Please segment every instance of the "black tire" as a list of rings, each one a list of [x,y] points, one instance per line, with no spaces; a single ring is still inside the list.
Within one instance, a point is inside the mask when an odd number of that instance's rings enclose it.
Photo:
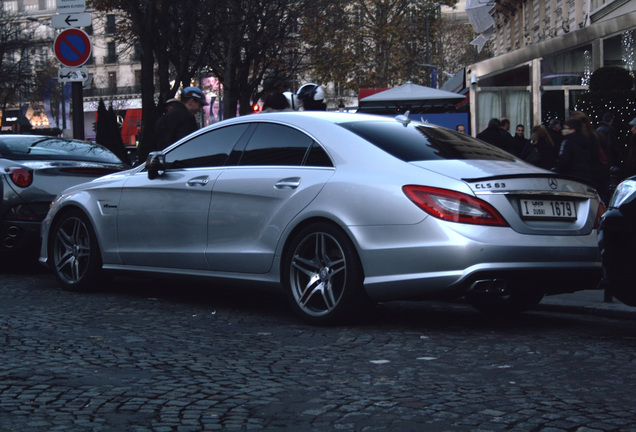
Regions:
[[[62,215],[54,224],[51,233],[49,244],[49,255],[54,273],[58,281],[63,288],[70,291],[89,291],[96,290],[101,284],[101,269],[102,263],[97,240],[93,229],[88,219],[84,213],[78,210],[70,210]]]
[[[337,227],[329,223],[319,222],[306,227],[295,235],[284,254],[282,269],[282,281],[294,312],[306,322],[316,325],[332,325],[344,323],[359,318],[361,313],[366,312],[372,303],[364,292],[362,284],[364,279],[363,270],[356,250],[348,236]]]
[[[521,287],[520,288],[506,295],[502,295],[483,293],[477,293],[467,294],[466,298],[472,307],[485,314],[496,316],[510,316],[519,314],[534,308],[540,303],[545,294],[545,292],[528,289]]]

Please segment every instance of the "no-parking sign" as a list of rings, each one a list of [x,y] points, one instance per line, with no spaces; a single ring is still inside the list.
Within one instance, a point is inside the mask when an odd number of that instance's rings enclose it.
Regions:
[[[91,43],[88,35],[83,30],[72,28],[63,31],[55,38],[54,49],[56,57],[62,65],[70,67],[75,67],[83,65],[88,59],[91,53]]]

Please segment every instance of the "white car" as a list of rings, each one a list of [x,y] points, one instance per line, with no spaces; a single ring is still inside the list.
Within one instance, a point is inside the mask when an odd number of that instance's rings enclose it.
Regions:
[[[43,225],[41,261],[48,264],[63,287],[73,290],[91,290],[101,281],[104,270],[249,280],[284,288],[296,313],[311,323],[328,324],[348,319],[368,304],[380,301],[466,296],[479,310],[499,313],[520,312],[536,305],[544,295],[594,288],[600,278],[601,267],[595,228],[603,207],[595,190],[585,183],[536,168],[495,147],[455,131],[398,118],[342,113],[308,112],[278,112],[234,118],[197,131],[160,153],[151,153],[145,165],[65,190],[55,201]]]

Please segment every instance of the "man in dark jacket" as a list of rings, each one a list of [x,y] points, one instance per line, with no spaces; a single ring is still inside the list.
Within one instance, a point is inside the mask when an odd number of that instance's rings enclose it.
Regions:
[[[574,176],[588,181],[594,183],[595,181],[593,173],[592,160],[596,153],[592,148],[591,142],[582,134],[582,125],[580,121],[572,118],[565,122],[562,128],[562,132],[564,139],[561,145],[561,149],[558,157],[555,171],[558,173]]]
[[[607,111],[603,116],[603,118],[596,130],[601,142],[600,143],[607,158],[609,166],[620,166],[620,159],[618,153],[617,138],[615,130],[613,126],[614,120],[614,115]]]
[[[561,131],[562,125],[562,121],[559,119],[551,119],[547,127],[548,132],[556,149],[558,155],[558,149],[560,149],[560,145],[563,139]]]
[[[505,130],[501,129],[499,119],[494,118],[489,121],[487,128],[481,132],[475,137],[508,152],[512,151],[511,145],[512,137]]]
[[[194,115],[205,105],[208,105],[202,92],[198,87],[188,87],[183,90],[181,98],[181,102],[175,101],[173,107],[162,117],[158,120],[156,128],[157,143],[156,150],[162,150],[182,138],[199,129]]]

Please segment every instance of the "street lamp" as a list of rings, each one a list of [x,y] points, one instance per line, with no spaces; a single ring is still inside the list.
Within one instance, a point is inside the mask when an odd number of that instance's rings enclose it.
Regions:
[[[429,32],[429,17],[432,12],[434,18],[437,18],[441,6],[437,3],[427,3],[423,5],[423,10],[425,14],[426,18],[426,64],[430,65],[430,55]],[[427,73],[427,84],[430,88],[431,84],[431,71],[430,66]]]

